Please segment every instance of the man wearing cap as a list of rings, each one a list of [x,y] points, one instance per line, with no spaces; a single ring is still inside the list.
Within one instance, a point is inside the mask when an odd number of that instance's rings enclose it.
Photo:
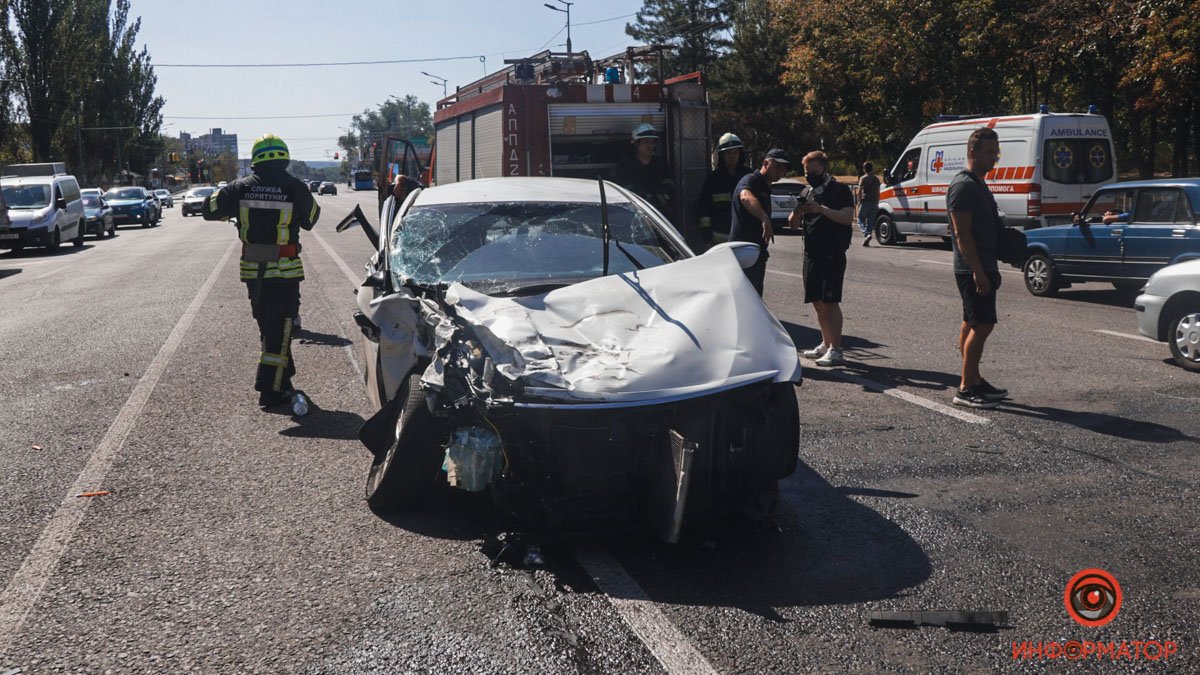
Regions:
[[[744,154],[743,145],[739,137],[731,133],[727,133],[720,137],[717,148],[718,158],[716,167],[707,177],[701,189],[697,207],[701,240],[705,246],[711,245],[714,239],[724,240],[728,238],[731,222],[731,204],[733,191],[740,179],[753,171],[744,162]]]
[[[318,220],[320,210],[306,185],[286,171],[290,158],[287,146],[279,137],[268,134],[257,140],[252,149],[251,165],[252,175],[234,181],[214,193],[205,202],[202,213],[205,220],[236,220],[241,243],[240,278],[246,285],[253,315],[259,327],[261,350],[254,388],[260,392],[259,406],[269,408],[290,403],[295,393],[291,382],[295,369],[290,347],[295,318],[299,314],[300,282],[305,276],[300,256],[299,227],[310,231]]]
[[[739,180],[733,192],[734,198],[731,208],[730,241],[742,241],[758,244],[761,253],[755,264],[744,271],[760,296],[763,292],[768,252],[767,247],[774,239],[771,217],[770,185],[782,178],[790,167],[790,163],[782,149],[774,148],[767,152],[759,170],[749,173]]]
[[[648,123],[642,123],[631,133],[632,152],[621,158],[616,169],[616,182],[646,200],[666,215],[668,206],[674,194],[674,184],[671,171],[665,160],[655,154],[658,137],[656,129]]]

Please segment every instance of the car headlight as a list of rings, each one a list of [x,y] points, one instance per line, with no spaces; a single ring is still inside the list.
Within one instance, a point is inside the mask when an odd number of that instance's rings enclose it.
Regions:
[[[31,221],[31,225],[37,225],[42,224],[49,220],[50,212],[48,211],[43,211],[34,215]]]

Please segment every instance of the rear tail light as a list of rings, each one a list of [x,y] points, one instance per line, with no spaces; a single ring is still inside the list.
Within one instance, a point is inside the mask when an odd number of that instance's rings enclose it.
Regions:
[[[1027,204],[1027,216],[1041,217],[1040,184],[1036,183],[1030,183]]]

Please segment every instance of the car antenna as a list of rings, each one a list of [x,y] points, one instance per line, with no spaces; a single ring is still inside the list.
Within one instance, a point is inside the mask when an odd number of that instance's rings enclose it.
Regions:
[[[609,268],[609,245],[610,235],[607,204],[604,183],[602,176],[599,180],[599,188],[601,203],[602,232],[603,252],[603,267],[602,276],[607,276]]]

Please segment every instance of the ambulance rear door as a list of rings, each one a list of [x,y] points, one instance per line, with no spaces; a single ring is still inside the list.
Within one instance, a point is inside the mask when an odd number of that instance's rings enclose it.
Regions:
[[[1098,115],[1046,115],[1041,117],[1037,165],[1039,175],[1034,178],[1042,188],[1042,220],[1047,226],[1071,222],[1071,214],[1080,211],[1098,187],[1115,181],[1116,169],[1113,157],[1111,137],[1106,118]]]

